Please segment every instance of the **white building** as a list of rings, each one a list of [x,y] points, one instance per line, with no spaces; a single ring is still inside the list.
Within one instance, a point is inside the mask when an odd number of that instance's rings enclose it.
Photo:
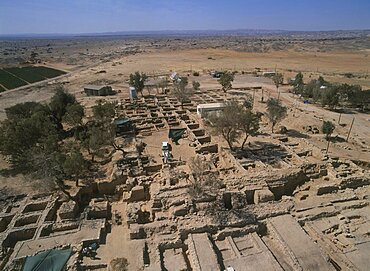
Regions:
[[[204,118],[205,117],[209,114],[212,113],[216,113],[220,112],[225,108],[225,104],[223,103],[212,103],[208,104],[199,104],[197,107],[197,113],[200,117]]]

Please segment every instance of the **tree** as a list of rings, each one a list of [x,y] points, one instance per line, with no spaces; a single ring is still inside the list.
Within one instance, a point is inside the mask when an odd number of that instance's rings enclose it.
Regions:
[[[115,115],[115,103],[105,102],[102,100],[98,100],[94,106],[92,107],[93,115],[94,119],[97,121],[108,122],[106,121],[111,122],[112,119]]]
[[[330,121],[325,121],[323,122],[322,131],[325,135],[326,141],[327,139],[327,144],[326,153],[328,152],[330,139],[331,135],[333,132],[335,128],[335,125]]]
[[[234,74],[229,72],[226,72],[222,74],[222,75],[218,80],[218,81],[221,85],[222,86],[222,90],[225,92],[230,89],[232,88],[232,83],[234,80]]]
[[[349,102],[350,102],[352,106],[357,106],[361,107],[362,112],[363,111],[367,108],[365,107],[370,105],[370,90],[363,90],[359,89],[359,90],[352,91],[354,92],[349,96]]]
[[[63,166],[69,157],[62,146],[68,135],[63,129],[62,120],[72,126],[77,125],[82,125],[82,118],[84,114],[83,107],[78,104],[74,96],[68,93],[62,88],[58,88],[55,94],[51,99],[50,104],[42,104],[34,102],[29,102],[16,105],[6,109],[7,119],[0,123],[0,153],[9,158],[12,168],[24,174],[28,174],[33,177],[52,180],[64,191],[63,179],[67,174],[68,169]]]
[[[14,167],[26,169],[24,168],[32,169],[31,157],[26,154],[32,154],[35,148],[41,148],[45,146],[41,143],[47,138],[56,138],[57,141],[61,137],[55,121],[48,107],[35,103],[31,109],[30,104],[16,106],[17,109],[9,108],[7,113],[11,117],[1,122],[0,133],[0,152],[4,155],[9,156]],[[21,108],[29,108],[29,114],[25,114],[23,110],[19,115],[14,112]]]
[[[111,260],[108,271],[126,271],[128,270],[128,266],[129,264],[126,258],[116,258],[112,260]]]
[[[336,85],[332,85],[323,90],[321,97],[321,102],[323,106],[329,106],[330,109],[334,109],[339,105],[340,97],[339,87]]]
[[[130,74],[129,81],[129,85],[133,87],[135,87],[136,91],[140,92],[143,97],[143,93],[142,92],[145,86],[145,83],[148,78],[148,77],[145,73],[141,73],[137,71],[134,74]]]
[[[187,87],[188,82],[187,77],[180,77],[174,84],[174,89],[173,93],[176,98],[180,101],[182,109],[184,103],[190,100],[190,98],[193,94],[193,93],[192,89],[188,88]]]
[[[197,81],[192,81],[192,85],[194,90],[196,91],[200,89],[200,83]]]
[[[292,85],[294,86],[293,90],[295,94],[301,94],[303,90],[304,86],[303,75],[300,71],[295,77],[295,78]]]
[[[88,169],[89,165],[79,150],[75,149],[73,149],[66,157],[64,162],[63,165],[63,169],[65,174],[76,181],[76,186],[78,186],[78,179],[84,176],[86,173]]]
[[[199,156],[195,156],[197,157],[191,159],[190,163],[193,179],[189,188],[189,193],[192,197],[196,198],[205,194],[210,193],[216,193],[223,185],[222,181],[217,176],[214,172],[211,172],[210,162],[203,159]]]
[[[326,82],[325,79],[321,76],[319,76],[317,80],[320,86],[327,86],[328,84],[327,80]]]
[[[69,94],[63,86],[57,86],[56,91],[55,95],[51,98],[51,101],[49,105],[51,112],[58,122],[60,130],[61,128],[62,130],[62,124],[61,124],[63,116],[64,116],[67,111],[67,106],[72,104],[76,104],[77,102],[75,97],[71,94]]]
[[[36,102],[26,102],[24,103],[20,103],[13,106],[5,109],[5,112],[8,120],[20,120],[31,117],[31,115],[37,111],[43,110],[47,110],[49,109],[40,103]]]
[[[96,156],[103,158],[104,156],[104,150],[108,147],[114,145],[114,139],[115,135],[111,129],[105,125],[101,123],[92,122],[88,124],[87,129],[83,138],[83,145],[88,152],[91,156],[91,161],[94,162]]]
[[[145,142],[141,141],[139,143],[138,141],[135,145],[136,150],[139,155],[140,156],[141,156],[145,149],[147,145]]]
[[[281,102],[275,99],[271,98],[267,101],[267,116],[269,120],[272,124],[272,132],[273,134],[273,130],[276,124],[286,117],[287,113],[287,108],[281,105]]]
[[[244,102],[243,104],[246,109],[251,110],[253,109],[254,101],[253,96],[249,94],[247,94],[246,93]]]
[[[69,104],[66,109],[66,112],[63,117],[63,122],[73,127],[78,126],[79,126],[82,124],[82,120],[84,116],[84,110],[83,106],[77,103],[73,104]]]
[[[277,73],[272,77],[274,78],[272,78],[275,85],[277,89],[278,95],[278,101],[280,97],[279,86],[283,84],[283,75],[281,73]]]
[[[247,140],[250,135],[252,136],[256,135],[259,129],[259,125],[260,119],[258,115],[254,113],[249,109],[245,110],[241,110],[238,120],[239,129],[244,132],[244,138],[241,147],[242,151],[244,148],[244,146]]]
[[[227,103],[223,111],[218,115],[211,115],[210,120],[216,128],[216,132],[222,135],[227,142],[230,149],[233,150],[233,145],[237,140],[240,134],[239,124],[238,122],[239,114],[243,108],[238,103],[234,100]]]

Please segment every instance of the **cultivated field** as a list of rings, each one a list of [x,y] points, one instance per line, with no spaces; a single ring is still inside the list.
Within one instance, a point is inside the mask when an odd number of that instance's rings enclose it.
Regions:
[[[0,91],[10,90],[16,88],[48,79],[49,79],[65,74],[66,72],[51,68],[47,67],[39,66],[28,66],[24,67],[20,67],[4,68],[0,69]]]

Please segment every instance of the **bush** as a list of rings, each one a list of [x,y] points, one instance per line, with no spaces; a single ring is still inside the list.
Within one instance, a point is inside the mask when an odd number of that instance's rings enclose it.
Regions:
[[[107,270],[112,271],[127,271],[128,269],[128,262],[126,258],[115,258],[110,262],[109,269]]]
[[[351,73],[345,73],[344,76],[348,78],[352,78],[355,76]]]
[[[200,75],[199,72],[195,71],[194,73],[193,71],[193,76],[199,76]]]

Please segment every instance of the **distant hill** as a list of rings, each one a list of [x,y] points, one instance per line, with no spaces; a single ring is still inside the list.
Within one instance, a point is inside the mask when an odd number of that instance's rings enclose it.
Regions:
[[[11,38],[11,39],[36,38],[54,38],[77,37],[96,37],[119,36],[129,36],[152,37],[156,36],[167,37],[165,36],[172,37],[211,36],[247,36],[252,37],[265,36],[273,36],[302,37],[311,37],[315,38],[319,37],[359,37],[370,36],[370,29],[364,30],[344,30],[322,31],[299,31],[277,30],[251,29],[237,29],[235,30],[173,30],[151,31],[129,31],[107,32],[99,33],[61,34],[24,34],[4,35],[0,35],[0,39]]]

